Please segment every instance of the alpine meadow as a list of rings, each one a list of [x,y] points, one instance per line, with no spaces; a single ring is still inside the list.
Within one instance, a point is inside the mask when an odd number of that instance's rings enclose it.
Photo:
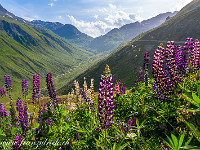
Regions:
[[[0,37],[0,149],[5,150],[93,150],[183,150],[188,149],[195,150],[200,149],[200,28],[200,0],[174,0],[178,7],[171,8],[168,12],[157,13],[159,9],[155,11],[157,15],[141,20],[142,13],[146,11],[145,8],[147,3],[149,8],[149,14],[155,12],[149,7],[159,7],[162,2],[155,0],[148,3],[135,0],[134,3],[129,0],[123,2],[111,1],[78,1],[44,0],[39,4],[32,0],[24,2],[11,0],[4,2],[0,2]],[[138,10],[132,13],[127,11],[137,6]],[[185,6],[179,9],[182,2],[188,2]],[[34,7],[38,7],[36,11],[32,11]],[[11,12],[4,8],[3,3]],[[128,4],[126,10],[124,4]],[[19,17],[12,12],[18,13]],[[140,18],[137,13],[141,14]],[[120,3],[120,7],[116,4]]]

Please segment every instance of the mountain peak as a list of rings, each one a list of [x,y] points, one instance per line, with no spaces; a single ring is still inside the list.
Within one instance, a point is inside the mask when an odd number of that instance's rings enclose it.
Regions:
[[[0,4],[0,15],[13,19],[18,21],[22,23],[28,23],[26,24],[30,23],[22,18],[16,16],[10,12],[8,11]]]
[[[3,12],[8,12],[0,3],[0,13]]]

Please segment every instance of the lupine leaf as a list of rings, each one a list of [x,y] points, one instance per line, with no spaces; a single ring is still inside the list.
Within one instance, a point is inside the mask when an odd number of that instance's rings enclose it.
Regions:
[[[200,96],[200,85],[197,85],[197,90],[199,98]]]
[[[193,124],[189,123],[190,122],[185,121],[186,125],[194,132],[194,135],[199,142],[200,142],[200,138],[197,137],[200,135],[200,133]]]
[[[192,139],[193,139],[193,135],[186,143],[185,141],[185,146],[188,146]]]
[[[185,130],[182,135],[181,133],[181,135],[179,141],[178,148],[179,150],[181,146],[182,146],[185,135]]]
[[[192,93],[193,100],[197,103],[198,107],[200,107],[200,100],[196,94],[194,93]]]
[[[171,139],[171,138],[167,136],[168,140],[170,143],[169,143],[166,141],[165,141],[172,150],[174,148],[174,144]]]
[[[178,142],[177,137],[173,134],[171,134],[172,140],[173,140],[175,149],[178,149]]]

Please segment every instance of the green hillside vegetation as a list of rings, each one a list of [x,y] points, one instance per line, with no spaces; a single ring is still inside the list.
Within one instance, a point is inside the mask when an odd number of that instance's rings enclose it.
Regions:
[[[133,84],[141,66],[143,65],[143,61],[144,53],[148,50],[150,57],[150,64],[151,64],[154,52],[157,46],[161,43],[166,44],[168,38],[169,39],[174,40],[176,45],[182,44],[188,36],[192,37],[195,39],[199,39],[200,32],[199,27],[200,22],[197,20],[200,20],[200,6],[198,1],[192,1],[188,6],[184,7],[178,14],[173,17],[169,19],[158,27],[142,34],[138,36],[131,41],[125,44],[106,58],[90,68],[76,78],[80,83],[81,86],[83,83],[83,78],[87,76],[87,79],[94,78],[95,80],[95,85],[99,84],[100,77],[101,76],[97,75],[102,73],[106,64],[108,64],[113,73],[113,77],[114,81],[120,79],[124,83],[127,88],[131,88]],[[68,93],[73,86],[73,81],[71,81],[71,84],[64,86],[57,91],[62,94]],[[195,6],[192,10],[188,11],[188,7],[192,5]],[[151,76],[151,65],[149,73]],[[94,89],[97,90],[99,89]]]
[[[1,16],[0,17],[0,64],[1,62],[0,70],[1,74],[0,81],[1,88],[4,84],[4,75],[7,74],[12,76],[13,86],[20,85],[19,82],[24,78],[28,79],[30,84],[32,79],[33,74],[38,73],[43,81],[47,72],[52,72],[53,76],[55,76],[58,74],[65,73],[69,69],[74,67],[81,62],[87,59],[94,54],[84,50],[76,48],[77,47],[72,46],[69,42],[53,33],[52,31],[38,27],[36,30],[26,24],[23,24],[17,21]]]

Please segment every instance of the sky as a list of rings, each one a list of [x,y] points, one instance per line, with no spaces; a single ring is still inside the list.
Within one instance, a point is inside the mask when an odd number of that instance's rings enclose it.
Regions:
[[[118,28],[126,24],[144,20],[148,19],[157,15],[161,13],[178,11],[193,0],[0,0],[0,4],[9,11],[18,16],[30,21],[33,20],[38,20],[54,22],[59,22],[65,24],[71,24],[77,27],[80,31],[89,35],[93,37],[97,37],[105,34],[114,28]]]

